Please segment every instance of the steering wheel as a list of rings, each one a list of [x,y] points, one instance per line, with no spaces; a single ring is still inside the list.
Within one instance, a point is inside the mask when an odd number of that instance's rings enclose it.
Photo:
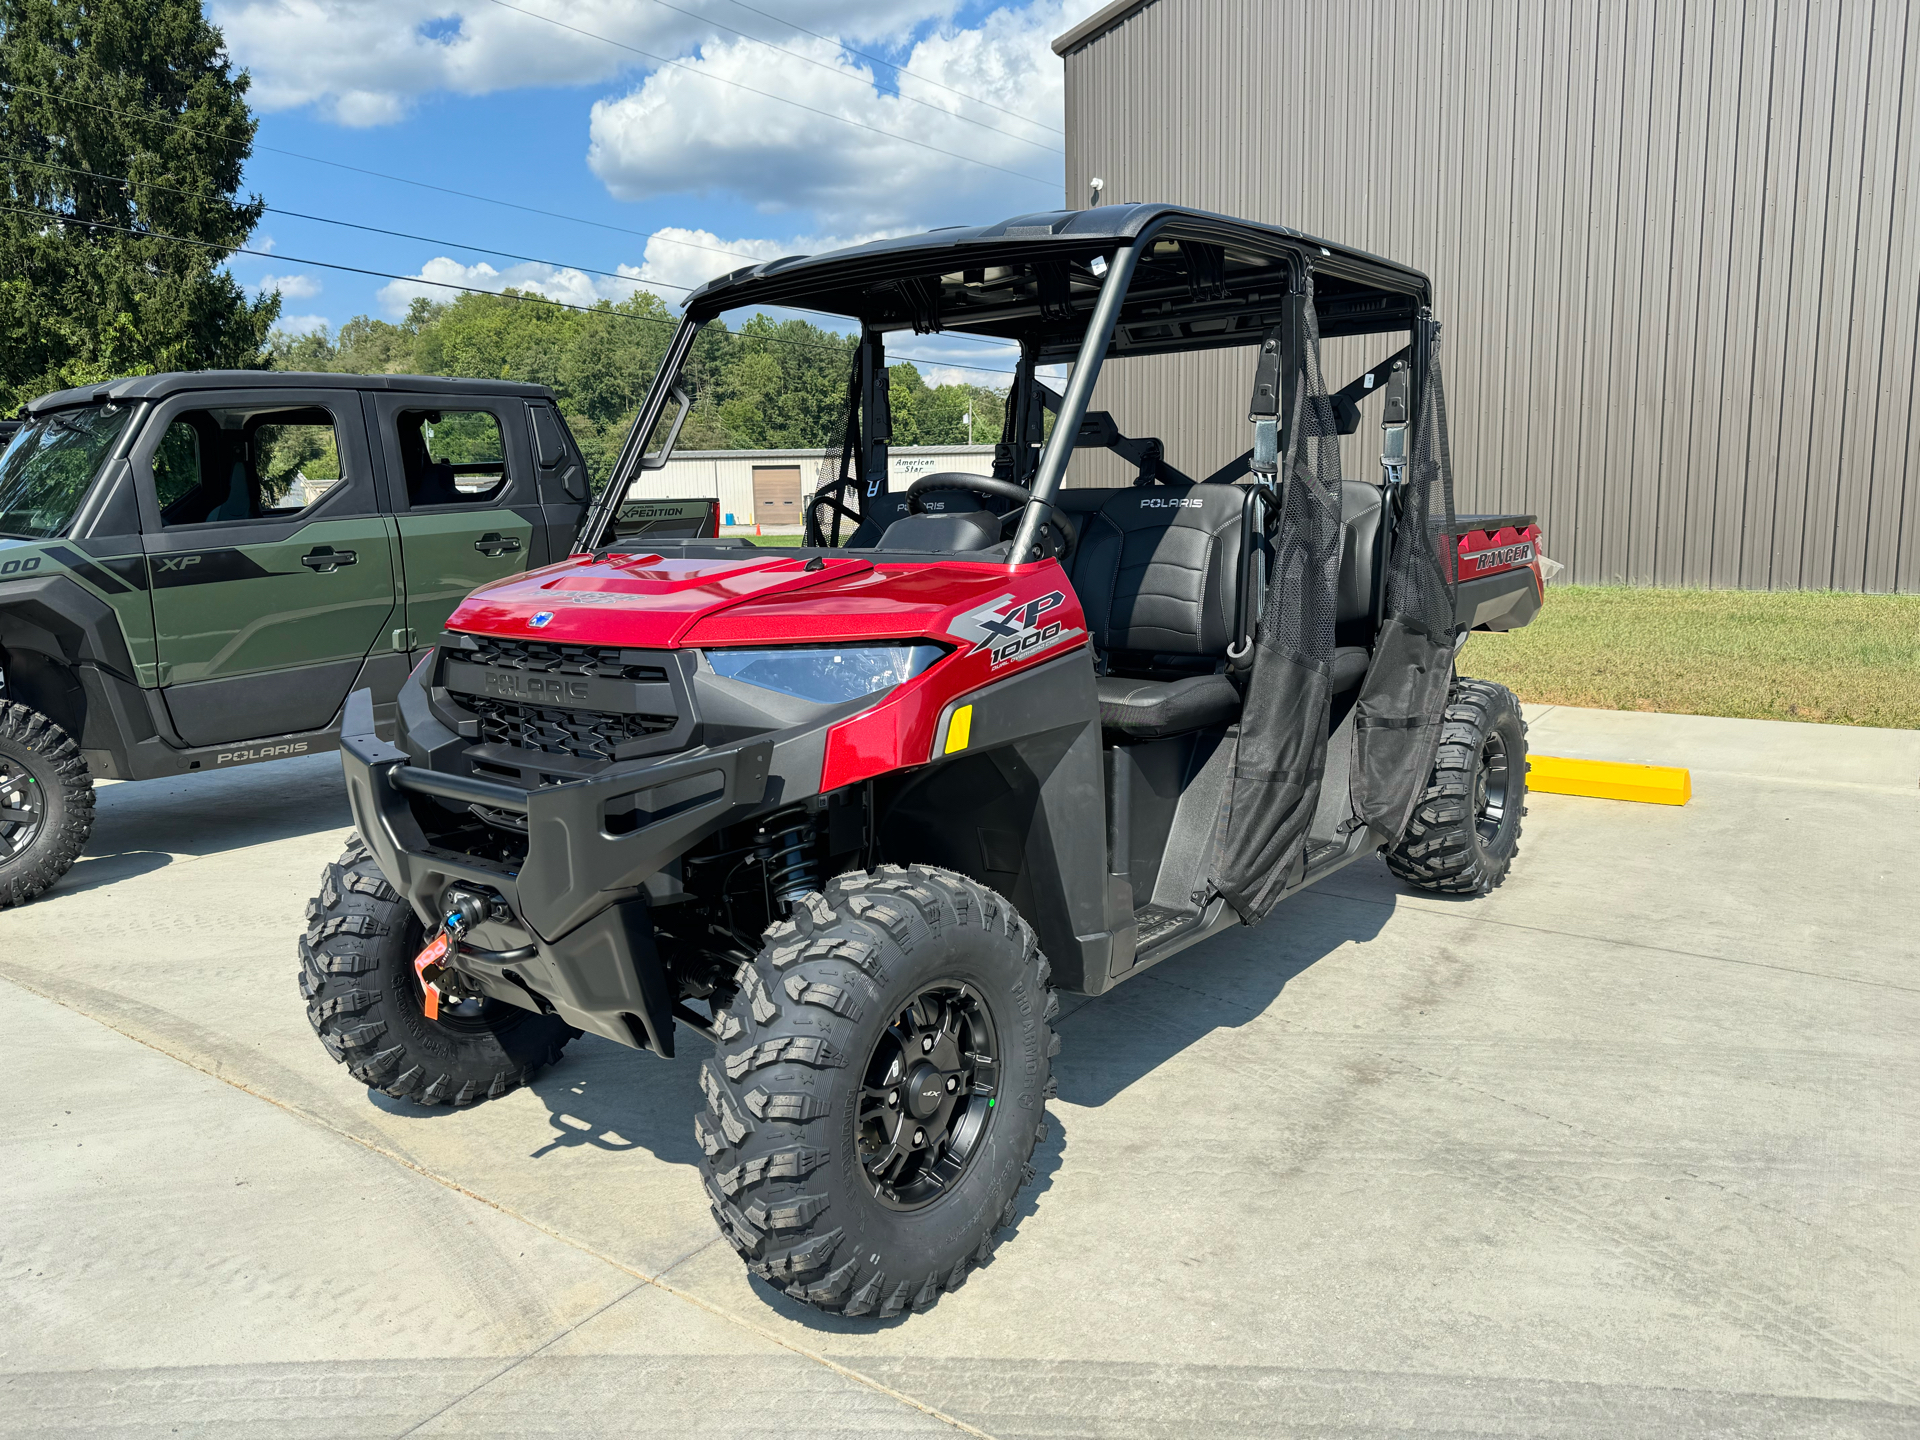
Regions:
[[[859,483],[851,477],[841,477],[820,487],[808,498],[803,519],[805,532],[803,539],[810,545],[825,545],[830,543],[822,534],[818,511],[823,505],[835,516],[832,544],[839,544],[840,521],[844,519],[857,529],[862,522],[862,517],[856,510],[849,508],[841,498],[849,488]]]
[[[913,481],[906,492],[908,512],[914,514],[925,513],[922,498],[927,492],[943,489],[957,489],[1017,502],[1023,507],[1034,503],[1031,492],[1016,483],[970,473],[942,472],[922,476]],[[1072,549],[1077,537],[1075,529],[1064,513],[1050,504],[1043,524],[1054,527],[1061,539],[1062,555]],[[1002,518],[1003,539],[1009,535],[1008,522],[1017,522],[1021,512],[1017,510]]]

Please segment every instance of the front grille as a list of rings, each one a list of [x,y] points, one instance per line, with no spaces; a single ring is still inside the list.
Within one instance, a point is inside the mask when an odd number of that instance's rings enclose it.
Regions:
[[[672,730],[678,721],[673,715],[627,714],[537,706],[478,697],[462,697],[463,702],[479,719],[479,739],[485,743],[508,745],[535,752],[572,756],[584,760],[612,760],[618,746]]]
[[[530,672],[563,674],[657,683],[668,681],[667,672],[661,665],[645,663],[637,658],[645,652],[624,651],[618,648],[474,636],[474,651],[449,650],[451,656],[490,666]]]

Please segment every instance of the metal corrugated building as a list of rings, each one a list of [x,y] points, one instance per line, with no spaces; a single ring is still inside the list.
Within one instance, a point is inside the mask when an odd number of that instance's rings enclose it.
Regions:
[[[754,476],[757,470],[798,469],[800,485],[812,491],[827,453],[819,448],[715,451],[675,451],[663,468],[642,472],[629,487],[630,499],[718,497],[725,525],[756,525]],[[991,445],[895,446],[889,452],[889,489],[901,492],[918,476],[943,471],[988,475],[991,471],[995,447]]]
[[[1292,226],[1414,264],[1434,279],[1461,509],[1525,509],[1541,515],[1549,550],[1579,582],[1883,591],[1916,589],[1917,463],[1916,19],[1908,0],[1120,0],[1056,40],[1066,77],[1068,204],[1088,205],[1090,178],[1104,179],[1103,202],[1165,200]],[[1234,354],[1108,366],[1098,398],[1130,434],[1160,434],[1174,463],[1198,473],[1242,450],[1250,359]],[[1328,346],[1330,387],[1371,361],[1346,341]],[[1349,467],[1374,464],[1356,443]]]

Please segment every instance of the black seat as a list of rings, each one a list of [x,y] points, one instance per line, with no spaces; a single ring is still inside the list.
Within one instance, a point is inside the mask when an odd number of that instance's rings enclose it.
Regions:
[[[1377,545],[1383,513],[1383,493],[1380,486],[1357,480],[1341,481],[1342,518],[1341,549],[1336,606],[1336,650],[1333,661],[1332,689],[1336,694],[1358,688],[1365,676],[1374,629],[1373,612],[1375,595]]]
[[[869,498],[865,502],[865,518],[844,540],[844,549],[868,549],[877,547],[890,526],[909,516],[908,497],[903,489]],[[991,509],[982,496],[957,488],[943,488],[928,491],[923,498],[923,513],[938,515],[971,513]]]
[[[1154,739],[1207,727],[1225,725],[1239,715],[1243,696],[1225,674],[1209,673],[1172,680],[1159,680],[1110,675],[1096,677],[1097,694],[1103,731],[1115,736],[1133,739]]]
[[[1231,722],[1240,712],[1241,692],[1223,671],[1227,651],[1236,641],[1245,490],[1225,483],[1130,488],[1111,493],[1096,512],[1083,518],[1070,572],[1094,642],[1106,664],[1096,683],[1104,729],[1119,738],[1148,739]]]
[[[872,549],[949,554],[986,550],[1000,542],[1002,525],[1000,517],[984,510],[954,512],[908,514],[888,524]]]

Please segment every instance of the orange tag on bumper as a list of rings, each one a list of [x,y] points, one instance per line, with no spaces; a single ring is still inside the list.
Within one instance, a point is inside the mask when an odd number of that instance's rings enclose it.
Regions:
[[[450,949],[450,938],[443,929],[419,952],[414,961],[414,966],[423,986],[424,1012],[427,1019],[437,1020],[440,996],[437,986],[427,978],[426,971],[429,966],[433,966],[438,974],[440,963]]]

